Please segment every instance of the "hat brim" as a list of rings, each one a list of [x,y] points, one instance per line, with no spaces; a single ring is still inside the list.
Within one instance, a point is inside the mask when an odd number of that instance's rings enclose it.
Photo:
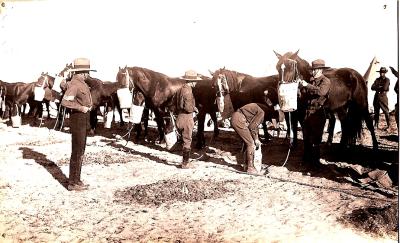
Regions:
[[[385,70],[387,71],[379,71],[381,70],[375,72],[382,73],[387,73],[389,71]]]
[[[73,68],[68,70],[71,72],[84,71],[90,71],[97,72],[97,70],[84,68]]]
[[[323,67],[311,67],[310,70],[321,69],[328,69],[331,67],[327,67],[325,66]]]
[[[203,80],[199,77],[195,78],[187,78],[183,76],[179,78],[186,80],[187,81],[194,81],[192,82]]]

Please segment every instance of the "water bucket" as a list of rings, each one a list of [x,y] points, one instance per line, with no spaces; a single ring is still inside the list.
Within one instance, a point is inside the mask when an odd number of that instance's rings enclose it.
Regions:
[[[61,87],[61,83],[63,79],[63,77],[58,77],[60,76],[56,77],[53,85],[52,90],[56,91],[56,92],[60,93],[62,92]]]
[[[255,149],[254,158],[254,166],[257,170],[259,172],[261,171],[262,159],[262,152],[261,147],[260,145],[258,149]]]
[[[19,115],[15,115],[17,116],[11,116],[12,126],[13,128],[17,128],[21,126],[21,121],[22,123],[21,118],[21,116]]]
[[[135,124],[139,124],[141,121],[144,108],[144,106],[142,106],[132,105],[130,109],[129,120],[130,121]]]
[[[177,137],[175,129],[169,133],[165,134],[165,137],[166,147],[169,151],[177,142]]]
[[[297,100],[298,82],[291,82],[287,83],[283,83],[279,85],[278,91],[279,99],[279,103],[280,109],[284,112],[288,112],[297,110]]]
[[[41,87],[35,87],[34,90],[34,100],[37,101],[43,101],[45,94],[45,90]]]
[[[113,118],[113,112],[111,111],[107,113],[106,112],[104,124],[104,128],[111,128],[111,126]]]
[[[117,90],[117,94],[120,104],[120,108],[122,109],[126,109],[131,107],[132,103],[132,95],[129,89],[130,88],[122,88]]]

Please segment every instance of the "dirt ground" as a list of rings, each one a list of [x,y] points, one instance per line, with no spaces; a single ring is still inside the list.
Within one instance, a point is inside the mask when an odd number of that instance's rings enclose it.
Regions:
[[[238,164],[241,159],[241,141],[232,129],[222,129],[219,138],[213,139],[211,130],[206,132],[207,148],[193,151],[192,156],[196,169],[180,170],[181,151],[168,152],[164,145],[152,142],[157,138],[156,130],[151,128],[148,141],[131,138],[129,142],[114,139],[125,134],[128,128],[113,124],[113,129],[98,128],[96,135],[88,137],[85,159],[82,171],[82,180],[90,185],[88,190],[82,192],[66,191],[70,150],[70,133],[50,130],[55,121],[49,120],[40,128],[27,124],[31,120],[26,119],[20,128],[13,128],[0,122],[0,242],[349,242],[398,242],[398,137],[393,116],[391,131],[376,130],[381,149],[377,152],[372,150],[370,134],[366,131],[356,147],[344,151],[338,144],[340,133],[335,135],[334,145],[330,146],[323,144],[321,153],[323,169],[315,172],[302,163],[302,144],[291,152],[286,165],[282,167],[288,151],[288,146],[284,131],[262,146],[265,175],[253,176],[242,173]],[[373,177],[375,171],[381,176]]]

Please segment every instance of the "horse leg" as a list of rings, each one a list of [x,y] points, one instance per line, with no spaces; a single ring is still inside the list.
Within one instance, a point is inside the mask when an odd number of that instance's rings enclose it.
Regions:
[[[373,143],[373,148],[376,152],[378,149],[378,143],[375,132],[373,124],[373,121],[369,113],[368,109],[365,109],[363,112],[364,119],[368,129],[370,131]]]
[[[197,138],[196,148],[198,149],[202,149],[205,145],[204,130],[204,126],[206,114],[204,110],[205,109],[200,109],[200,110],[197,116],[198,120]]]
[[[156,143],[162,143],[160,142],[164,140],[164,122],[163,118],[160,113],[159,111],[154,111],[155,118],[157,125],[158,132],[159,136],[157,140],[156,139]]]
[[[213,137],[215,138],[219,136],[219,130],[217,117],[217,113],[214,111],[213,111],[209,113],[212,121],[213,121],[214,125],[214,132]],[[210,126],[209,124],[208,126]]]
[[[143,111],[143,117],[142,115],[144,129],[144,133],[145,141],[147,141],[148,131],[148,124],[150,112],[149,108],[145,107]]]
[[[90,134],[93,135],[95,134],[95,130],[97,126],[97,109],[94,109],[90,111]]]
[[[335,117],[334,113],[330,112],[329,115],[329,119],[328,117],[329,122],[328,127],[328,137],[327,142],[328,146],[331,146],[332,144],[334,134],[334,130],[336,121],[336,117]]]

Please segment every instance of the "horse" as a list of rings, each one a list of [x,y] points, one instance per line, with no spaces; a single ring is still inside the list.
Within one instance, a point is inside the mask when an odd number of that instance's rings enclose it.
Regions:
[[[278,103],[277,87],[278,85],[278,75],[275,75],[263,77],[254,77],[250,75],[234,71],[229,70],[224,67],[212,73],[212,82],[217,91],[215,94],[217,98],[218,111],[222,113],[223,118],[227,118],[232,115],[233,111],[249,103],[254,103],[267,104],[268,110],[264,111],[265,115],[263,125],[265,139],[269,139],[269,134],[267,130],[266,121],[270,121],[274,118],[280,120],[280,115],[279,111],[275,109],[274,105]],[[230,97],[232,108],[226,114],[226,110],[229,110],[229,99]]]
[[[159,134],[159,141],[163,141],[165,124],[163,118],[164,117],[168,117],[166,114],[166,110],[173,110],[174,108],[173,96],[186,82],[185,80],[178,77],[170,77],[166,75],[149,69],[138,67],[128,67],[122,68],[120,67],[116,77],[118,81],[129,85],[130,89],[132,86],[144,95],[146,106],[154,112]],[[204,123],[206,114],[209,113],[215,123],[214,130],[214,136],[217,136],[219,131],[217,126],[216,109],[214,102],[216,97],[213,94],[213,88],[211,84],[211,80],[205,76],[201,76],[202,80],[198,81],[192,89],[196,105],[199,111],[198,117],[197,148],[201,148],[205,146],[204,131]]]
[[[378,143],[375,134],[371,117],[369,116],[368,105],[368,91],[366,83],[362,75],[353,69],[349,68],[341,68],[335,69],[331,68],[323,71],[323,74],[331,80],[331,87],[326,101],[324,107],[327,112],[331,115],[330,120],[332,124],[336,120],[332,113],[337,114],[342,126],[342,133],[341,144],[346,147],[355,143],[356,139],[361,135],[362,123],[364,120],[371,134],[373,142],[373,148],[378,150]],[[302,79],[309,82],[311,77],[310,68],[310,64],[306,61],[298,56],[298,51],[294,53],[290,52],[281,55],[274,51],[279,60],[276,65],[280,81],[292,81],[298,79]],[[302,125],[305,113],[305,103],[304,96],[300,96],[297,113],[292,116],[295,120],[293,124],[297,124],[298,119]],[[331,127],[332,131],[334,127],[331,123]]]

